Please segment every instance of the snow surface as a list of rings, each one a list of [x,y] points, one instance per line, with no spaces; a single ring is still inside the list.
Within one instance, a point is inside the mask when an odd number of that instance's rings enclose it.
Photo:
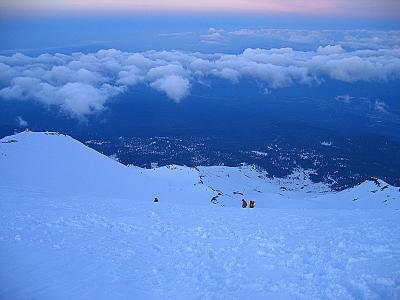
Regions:
[[[268,178],[266,173],[250,166],[232,168],[219,166],[191,168],[179,166],[144,169],[124,166],[66,136],[53,133],[25,132],[0,140],[0,299],[400,299],[400,193],[398,187],[393,187],[380,180],[369,181],[343,192],[332,192],[328,185],[312,183],[309,178],[310,170],[298,170],[286,179]],[[242,197],[256,200],[256,209],[241,209]],[[154,204],[153,197],[158,197],[161,201]]]

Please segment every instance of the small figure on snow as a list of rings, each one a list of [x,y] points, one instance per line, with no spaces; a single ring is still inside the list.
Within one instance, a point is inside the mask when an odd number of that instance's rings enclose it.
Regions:
[[[247,207],[247,203],[245,199],[242,199],[242,208],[246,208]]]
[[[249,208],[250,206],[250,208],[254,208],[255,206],[255,201],[254,200],[250,200]]]
[[[159,202],[159,200],[156,196],[154,199],[154,202]]]

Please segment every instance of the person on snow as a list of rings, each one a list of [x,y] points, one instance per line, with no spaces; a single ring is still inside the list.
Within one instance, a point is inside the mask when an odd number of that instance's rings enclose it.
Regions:
[[[254,200],[250,200],[249,208],[250,206],[250,208],[254,208],[255,206],[255,201]]]
[[[242,199],[242,208],[246,208],[247,207],[247,203],[245,199]]]
[[[156,196],[154,199],[154,202],[159,202],[158,198]]]

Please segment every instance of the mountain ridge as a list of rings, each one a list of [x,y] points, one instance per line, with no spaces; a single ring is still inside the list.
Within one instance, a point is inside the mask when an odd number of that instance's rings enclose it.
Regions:
[[[326,184],[312,182],[309,177],[315,171],[298,169],[286,178],[269,178],[267,173],[253,166],[245,165],[238,167],[215,166],[207,167],[189,167],[173,165],[150,169],[145,169],[133,166],[126,166],[92,149],[69,136],[54,132],[35,132],[26,131],[0,139],[0,158],[2,186],[23,186],[40,189],[48,192],[53,191],[66,194],[106,196],[110,197],[151,199],[157,196],[182,201],[188,198],[195,199],[191,202],[207,203],[212,200],[221,205],[235,206],[243,198],[255,199],[262,206],[279,206],[280,202],[285,207],[291,202],[296,208],[302,200],[304,205],[311,206],[310,201],[320,207],[334,207],[335,199],[343,205],[353,205],[362,198],[366,202],[371,198],[377,203],[381,197],[383,203],[395,203],[400,196],[400,192],[394,187],[379,179],[374,179],[337,193]],[[333,199],[328,202],[322,199]],[[370,203],[364,203],[367,207]]]

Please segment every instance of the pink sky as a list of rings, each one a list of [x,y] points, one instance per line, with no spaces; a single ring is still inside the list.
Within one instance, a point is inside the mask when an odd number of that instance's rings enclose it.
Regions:
[[[96,12],[109,11],[120,11],[124,12],[128,11],[190,11],[233,12],[239,13],[243,12],[252,13],[292,13],[321,16],[363,17],[382,18],[388,17],[397,19],[400,18],[400,0],[198,0],[194,1],[182,0],[70,0],[0,0],[0,10],[7,11],[30,11],[35,12],[58,11],[92,11]]]

